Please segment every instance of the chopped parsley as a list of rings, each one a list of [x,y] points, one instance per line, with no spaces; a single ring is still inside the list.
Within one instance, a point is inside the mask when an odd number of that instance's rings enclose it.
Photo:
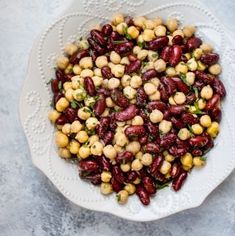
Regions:
[[[53,78],[52,78],[45,84],[49,85],[53,80]]]
[[[145,42],[142,42],[138,41],[137,44],[141,49],[145,47]]]
[[[169,187],[169,182],[165,183],[161,185],[158,185],[157,188],[159,190],[164,188]]]
[[[116,198],[119,203],[121,199],[121,198],[120,194],[116,194]]]
[[[71,107],[75,109],[79,106],[79,103],[77,101],[73,100],[71,103]]]
[[[181,73],[180,74],[180,78],[187,86],[191,86],[190,85],[187,81],[186,79],[186,75],[185,75]]]
[[[127,39],[132,40],[132,37],[128,34],[127,29],[128,31],[128,27],[127,26],[123,26],[123,30],[124,34]]]
[[[127,41],[121,40],[115,40],[111,42],[115,45],[125,43]]]
[[[201,160],[205,162],[207,159],[206,157],[200,157],[200,161]]]
[[[62,82],[60,80],[58,84],[58,88],[61,92],[62,90]]]
[[[199,92],[197,87],[192,87],[192,91],[193,90],[195,94],[197,99],[199,98]]]

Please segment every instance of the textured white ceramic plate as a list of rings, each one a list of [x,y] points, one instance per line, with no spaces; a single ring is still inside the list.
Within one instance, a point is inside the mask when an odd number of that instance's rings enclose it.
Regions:
[[[86,0],[80,1],[74,0],[67,10],[37,38],[30,56],[28,74],[24,84],[20,100],[20,116],[30,148],[33,162],[54,184],[64,196],[79,206],[98,211],[108,212],[127,219],[138,221],[146,221],[155,220],[189,208],[195,207],[201,204],[213,189],[217,186],[228,176],[235,166],[235,160],[234,127],[233,116],[235,116],[235,86],[234,73],[235,49],[228,33],[215,17],[199,3],[193,2],[149,0]],[[152,17],[159,15],[164,18],[172,16],[180,20],[181,24],[195,24],[198,28],[198,35],[204,40],[212,43],[221,56],[221,63],[223,67],[223,73],[221,77],[226,87],[228,95],[223,105],[223,119],[221,125],[221,132],[216,141],[217,145],[208,155],[208,161],[206,167],[201,170],[193,170],[181,191],[175,193],[169,188],[160,191],[152,200],[148,207],[142,206],[136,196],[130,198],[127,205],[121,206],[116,203],[115,196],[105,197],[100,194],[99,188],[80,180],[76,166],[58,158],[53,138],[53,127],[47,119],[47,114],[51,97],[50,89],[46,83],[54,76],[54,70],[55,60],[58,55],[62,54],[64,45],[86,35],[92,26],[109,20],[115,12],[122,12],[133,16],[138,15],[145,15]]]

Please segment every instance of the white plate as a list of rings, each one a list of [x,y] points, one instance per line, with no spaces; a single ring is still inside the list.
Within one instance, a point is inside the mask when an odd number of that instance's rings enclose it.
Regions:
[[[53,183],[62,193],[66,197],[77,205],[93,210],[111,213],[120,217],[136,221],[146,221],[155,220],[189,208],[199,206],[209,194],[213,190],[229,175],[235,166],[234,143],[234,126],[233,117],[235,113],[235,83],[234,74],[235,48],[227,32],[214,16],[200,4],[196,2],[169,1],[151,0],[106,0],[102,1],[94,0],[78,1],[74,0],[68,9],[37,38],[30,56],[28,73],[22,91],[20,101],[20,116],[30,148],[33,162]],[[98,23],[108,21],[115,12],[121,12],[131,15],[146,15],[150,17],[159,16],[166,18],[170,16],[178,18],[182,24],[195,24],[198,28],[198,34],[202,39],[212,43],[221,56],[221,63],[223,67],[223,73],[221,77],[227,89],[227,96],[223,106],[223,116],[220,135],[216,140],[217,145],[208,155],[207,165],[201,170],[193,170],[182,189],[177,194],[168,188],[161,191],[153,198],[150,205],[145,207],[140,203],[136,196],[130,198],[127,205],[121,206],[116,203],[115,196],[105,197],[100,194],[99,188],[80,180],[76,166],[68,163],[58,157],[54,144],[53,127],[47,118],[51,96],[50,87],[46,84],[54,74],[55,58],[62,53],[63,46],[67,43],[86,35],[89,29]]]

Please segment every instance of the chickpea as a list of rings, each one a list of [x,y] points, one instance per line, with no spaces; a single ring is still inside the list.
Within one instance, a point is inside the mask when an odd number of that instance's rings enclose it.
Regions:
[[[142,72],[145,72],[150,69],[154,69],[154,62],[153,61],[149,61],[146,65],[144,65]]]
[[[79,87],[84,85],[84,78],[83,78],[78,75],[76,76],[74,76],[71,78],[72,86],[73,89],[78,89]]]
[[[206,103],[205,99],[200,98],[198,101],[198,107],[201,111],[202,110],[205,108],[206,104]]]
[[[173,36],[171,35],[167,35],[167,36],[169,40],[168,45],[172,46],[173,45],[173,41],[171,40],[173,40]]]
[[[87,40],[85,39],[83,39],[78,42],[78,47],[81,49],[88,49],[89,48],[89,44]]]
[[[192,58],[191,55],[191,53],[185,53],[184,55],[187,59],[188,60]],[[197,59],[197,58],[196,57],[196,59]]]
[[[157,37],[164,36],[166,35],[166,31],[167,31],[166,27],[162,25],[158,25],[155,29],[154,32]]]
[[[209,72],[213,75],[219,75],[221,72],[221,66],[218,64],[213,64],[215,65],[211,65],[208,70],[209,70]]]
[[[111,98],[112,97],[107,97],[106,99],[106,103],[107,107],[111,108],[115,106],[115,104]]]
[[[117,121],[116,123],[118,127],[124,127],[126,123],[125,121]],[[123,133],[123,131],[119,131],[122,133]],[[119,132],[117,129],[116,132]]]
[[[155,77],[151,79],[150,78],[150,82],[156,86],[156,88],[158,88],[160,84],[160,80],[156,77]]]
[[[74,100],[73,93],[74,90],[71,88],[69,88],[65,93],[65,98],[70,102],[72,102]]]
[[[159,125],[159,131],[163,133],[163,134],[167,133],[171,130],[172,126],[172,123],[171,122],[166,120],[162,120]]]
[[[78,49],[77,45],[71,43],[71,44],[66,45],[64,49],[64,50],[66,54],[71,56],[72,55],[78,50]]]
[[[106,183],[110,182],[110,181],[112,177],[112,176],[111,172],[107,171],[103,171],[101,174],[101,178],[102,182],[106,182]]]
[[[122,190],[118,192],[116,196],[117,200],[119,204],[125,204],[128,200],[128,192],[126,190]]]
[[[198,65],[198,68],[196,68],[200,71],[203,71],[207,68],[205,64],[204,65],[201,61],[197,61]]]
[[[81,143],[85,143],[88,139],[89,137],[86,131],[82,130],[78,132],[75,138],[77,140]]]
[[[186,75],[186,80],[189,85],[193,85],[195,81],[195,74],[192,72],[187,72]]]
[[[160,110],[156,109],[151,112],[149,117],[151,122],[154,123],[158,123],[162,121],[163,119],[163,114]]]
[[[165,174],[169,173],[169,172],[171,168],[171,163],[165,160],[164,160],[160,168],[160,172],[165,175]]]
[[[142,35],[143,35],[143,40],[147,42],[148,42],[154,39],[155,38],[155,34],[153,30],[147,29],[145,29]]]
[[[101,156],[103,152],[103,144],[101,142],[97,141],[91,145],[91,154],[98,156]]]
[[[171,162],[175,160],[175,157],[173,155],[169,154],[168,153],[165,157],[165,160],[169,162]]]
[[[197,70],[197,66],[198,66],[196,61],[195,58],[190,58],[192,59],[188,60],[187,65],[189,70],[192,71],[196,71]]]
[[[53,123],[55,123],[58,118],[60,117],[60,113],[56,110],[50,110],[48,113],[48,119]]]
[[[131,99],[135,98],[136,94],[137,93],[135,89],[134,89],[130,86],[128,86],[124,88],[123,91],[124,94],[127,98],[131,100]]]
[[[143,153],[141,151],[139,152],[135,155],[135,158],[141,160],[141,159],[143,155]]]
[[[65,148],[59,148],[58,153],[58,155],[62,158],[67,159],[71,158],[71,154],[69,150]]]
[[[183,32],[185,36],[185,37],[189,38],[192,37],[196,30],[196,27],[192,25],[186,25],[188,26],[184,26],[183,31]]]
[[[128,139],[124,133],[118,133],[115,135],[116,143],[116,144],[122,147],[123,147],[128,144]]]
[[[191,129],[192,127],[192,132],[197,135],[198,135],[202,134],[203,130],[203,127],[199,124],[196,124],[192,125]]]
[[[138,178],[134,181],[133,180],[133,184],[137,185],[140,184],[141,180],[142,179]]]
[[[103,148],[103,152],[106,157],[110,159],[115,159],[116,155],[117,157],[117,152],[113,146],[112,145],[108,145]]]
[[[108,79],[104,79],[102,82],[102,87],[108,89],[108,82],[109,80]]]
[[[186,97],[184,93],[182,92],[176,92],[173,98],[175,99],[173,100],[177,103],[176,104],[180,105],[185,103],[186,99]]]
[[[86,122],[86,127],[90,130],[94,130],[98,123],[99,123],[98,119],[94,117],[91,117],[87,119]]]
[[[140,116],[135,116],[132,120],[132,125],[143,125],[144,123],[143,118]]]
[[[142,80],[140,76],[134,75],[133,77],[132,75],[130,82],[130,86],[135,89],[139,88],[142,84]]]
[[[100,188],[100,192],[105,195],[111,194],[113,190],[112,189],[112,185],[110,183],[106,183],[102,182]]]
[[[148,60],[154,62],[159,58],[157,57],[159,57],[157,52],[150,50],[148,50],[148,54],[147,54],[148,56]]]
[[[120,153],[124,151],[124,148],[116,144],[115,143],[114,147],[118,154],[119,153]],[[114,161],[116,160],[111,160],[111,162]]]
[[[71,126],[68,122],[66,125],[65,123],[62,127],[62,132],[66,135],[70,134],[71,130]]]
[[[213,95],[213,90],[210,85],[206,85],[208,86],[204,86],[201,91],[200,93],[201,97],[207,100],[211,99]]]
[[[168,101],[170,105],[177,105],[173,97],[171,97],[173,96],[169,97]]]
[[[142,50],[139,52],[138,51],[137,58],[140,60],[145,60],[145,59],[148,55],[148,50],[144,49]]]
[[[132,161],[131,166],[132,170],[137,171],[141,170],[143,167],[143,165],[139,159],[136,159]]]
[[[94,76],[94,72],[90,69],[83,69],[80,75],[82,78],[89,77],[93,77]]]
[[[67,67],[69,63],[69,59],[68,58],[64,56],[60,56],[57,60],[57,62],[56,63],[58,68],[63,70],[67,68],[65,67]]]
[[[129,172],[131,168],[130,163],[125,163],[124,165],[124,163],[120,165],[121,170],[124,172]]]
[[[65,68],[64,73],[66,74],[70,74],[73,70],[73,65],[71,64],[67,64],[69,65]]]
[[[140,159],[141,163],[145,166],[150,166],[152,164],[153,158],[151,154],[149,153],[145,153],[145,155],[144,153]]]
[[[94,71],[94,75],[98,77],[102,77],[101,69],[99,68],[95,68]]]
[[[166,70],[166,74],[169,76],[175,76],[176,75],[176,71],[174,67],[167,67]]]
[[[206,43],[202,43],[200,47],[204,53],[209,53],[213,51],[213,48],[210,44]]]
[[[76,75],[80,75],[82,70],[80,66],[77,64],[73,66],[73,73]]]
[[[183,128],[181,129],[180,129],[178,133],[178,137],[182,140],[186,140],[190,138],[190,135],[191,137],[189,130],[187,128]]]
[[[198,60],[199,60],[203,53],[203,50],[200,48],[196,48],[193,52],[193,57]]]
[[[81,58],[79,62],[79,66],[84,69],[91,69],[93,66],[93,62],[91,57],[84,57],[82,58]]]
[[[96,101],[94,97],[86,97],[84,100],[84,102],[85,106],[89,107],[93,107]]]
[[[72,88],[72,83],[70,82],[65,82],[63,85],[63,87],[65,91],[69,89],[70,88]]]
[[[131,195],[134,194],[136,190],[136,188],[134,184],[129,183],[125,185],[124,190],[126,190],[130,196]]]
[[[79,101],[79,102],[84,100],[86,98],[87,94],[84,88],[82,87],[79,88],[73,91],[73,96],[75,100]]]
[[[179,62],[181,63],[177,64],[175,68],[176,72],[180,73],[185,74],[188,72],[188,68],[186,64],[183,62]]]
[[[139,33],[138,29],[134,26],[130,26],[129,28],[128,26],[127,32],[129,36],[133,39],[136,39],[139,35]]]
[[[78,112],[78,117],[83,120],[87,120],[91,115],[91,113],[89,112],[91,112],[89,108],[87,107],[83,107],[79,109]]]
[[[82,130],[83,126],[80,122],[81,121],[76,121],[72,122],[72,123],[70,127],[71,133],[77,133]]]
[[[205,160],[201,157],[194,157],[193,160],[193,165],[196,167],[201,167],[205,165]]]
[[[147,95],[151,95],[155,93],[156,91],[157,90],[155,85],[151,83],[148,82],[144,84],[144,90]]]
[[[110,109],[108,108],[107,107],[101,115],[101,117],[104,117],[109,115]]]
[[[191,170],[191,168],[193,164],[193,158],[191,153],[186,153],[186,154],[182,156],[180,160],[183,166],[189,167]]]
[[[126,56],[122,58],[121,59],[120,64],[125,65],[129,65],[130,63],[130,62],[127,56]]]
[[[139,27],[142,28],[144,27],[144,24],[146,20],[146,18],[142,16],[138,16],[140,17],[136,17],[132,20],[134,21],[134,25]]]
[[[212,122],[210,116],[208,115],[204,115],[200,117],[200,124],[204,127],[208,127],[206,128],[210,127]]]
[[[137,54],[142,50],[141,47],[137,46],[134,46],[133,51],[134,54]]]
[[[124,35],[128,26],[127,25],[125,22],[123,22],[121,23],[116,26],[116,30],[120,35]]]
[[[162,25],[163,23],[163,21],[161,17],[157,16],[157,17],[153,19],[155,26]]]
[[[119,64],[115,65],[111,68],[111,71],[115,77],[119,78],[123,76],[124,75],[125,67],[123,65]]]
[[[184,38],[184,34],[182,30],[179,29],[175,30],[172,34],[173,38],[174,37],[178,35],[182,37],[183,38]]]
[[[112,24],[115,26],[116,26],[121,23],[124,22],[124,18],[123,14],[117,13],[119,14],[115,14],[117,15],[113,16],[112,20]]]
[[[121,58],[119,54],[114,51],[113,50],[110,54],[110,61],[115,64],[119,64],[121,60]]]
[[[80,145],[77,141],[73,140],[72,140],[69,145],[69,151],[73,154],[77,154],[79,151]]]
[[[121,85],[124,87],[126,87],[130,85],[131,77],[128,75],[124,75],[121,79]]]
[[[207,133],[213,138],[214,138],[218,135],[219,131],[219,126],[218,122],[214,122],[216,121],[212,122],[211,124],[207,129]]]
[[[156,71],[160,73],[161,72],[165,71],[166,69],[166,62],[162,59],[158,59],[158,60],[154,62],[154,66]]]
[[[69,105],[69,103],[65,97],[63,97],[59,99],[56,104],[56,110],[59,112],[61,112],[65,110]]]
[[[98,68],[102,68],[103,66],[107,66],[108,65],[108,61],[106,56],[99,56],[98,58],[97,56],[95,63]]]
[[[178,21],[177,20],[170,17],[170,18],[167,19],[166,24],[167,27],[170,32],[174,32],[178,27]]]
[[[55,134],[55,141],[57,146],[62,148],[67,146],[69,142],[69,140],[67,136],[60,131],[57,131]]]
[[[114,78],[109,79],[108,84],[108,88],[111,90],[119,87],[120,85],[120,80],[116,78],[112,77]]]
[[[139,142],[137,141],[133,141],[129,143],[126,145],[126,150],[132,152],[134,155],[138,153],[139,152],[141,147]]]
[[[98,135],[94,135],[90,136],[88,140],[89,144],[89,146],[92,146],[95,142],[99,141],[99,139]]]
[[[149,100],[153,101],[158,100],[160,100],[160,93],[161,92],[157,91],[155,93],[149,96]]]
[[[78,158],[85,159],[89,157],[90,155],[90,148],[88,146],[84,145],[80,147],[78,153]]]

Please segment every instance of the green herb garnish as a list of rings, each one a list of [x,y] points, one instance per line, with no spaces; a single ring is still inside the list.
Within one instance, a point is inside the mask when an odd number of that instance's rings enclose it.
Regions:
[[[62,90],[62,82],[60,80],[58,84],[58,88],[61,92]]]
[[[200,157],[200,161],[201,160],[205,162],[207,159],[206,157]]]
[[[199,92],[197,87],[192,87],[192,88],[195,93],[197,100],[199,97]]]
[[[53,78],[52,78],[45,84],[49,85],[53,80]]]
[[[169,182],[165,183],[161,185],[158,185],[157,188],[159,190],[164,188],[169,187]]]
[[[139,42],[138,40],[137,44],[141,49],[145,47],[145,42]]]
[[[127,42],[126,41],[120,40],[115,40],[111,42],[115,45],[123,43]]]
[[[187,86],[191,86],[190,85],[187,81],[186,79],[186,75],[185,75],[181,73],[180,74],[180,78]]]
[[[128,34],[127,29],[128,31],[128,27],[127,26],[123,26],[123,30],[124,34],[127,39],[132,40],[132,37]]]
[[[74,99],[71,103],[71,107],[74,109],[76,109],[79,105],[80,104],[76,101]]]

